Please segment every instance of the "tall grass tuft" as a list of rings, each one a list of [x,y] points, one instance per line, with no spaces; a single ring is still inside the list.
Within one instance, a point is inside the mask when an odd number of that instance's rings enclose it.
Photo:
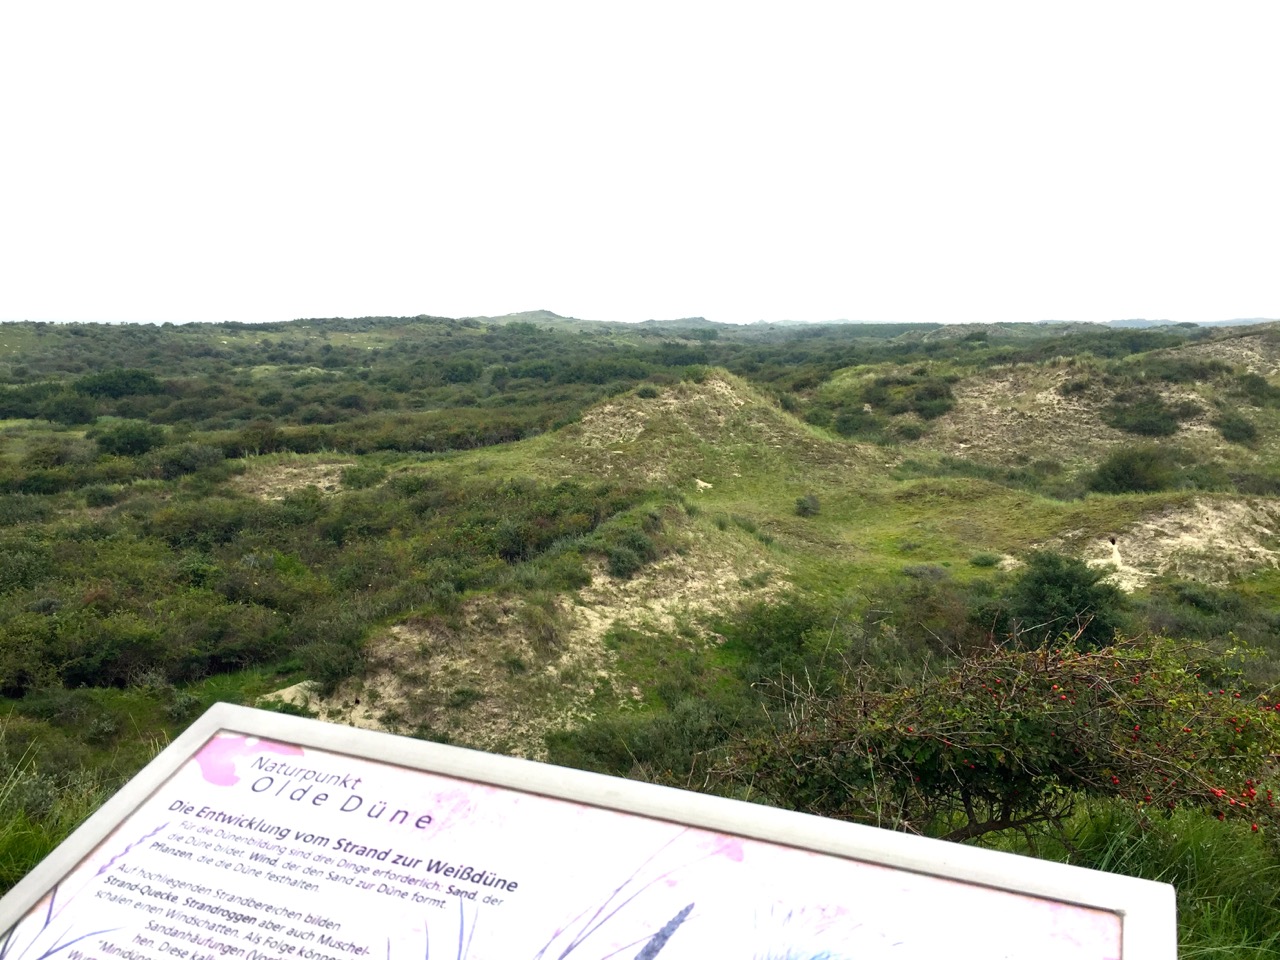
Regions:
[[[38,771],[34,751],[29,750],[0,780],[0,896],[7,892],[59,844],[110,795],[111,788],[97,777],[86,774],[67,779],[44,776]],[[4,742],[6,729],[0,722],[0,746]]]
[[[1057,857],[1086,867],[1173,884],[1177,891],[1180,958],[1230,957],[1234,960],[1260,960],[1280,956],[1280,853],[1273,839],[1253,832],[1249,823],[1219,822],[1197,811],[1181,810],[1167,816],[1136,811],[1120,803],[1091,802],[1078,810],[1074,823],[1073,852],[1060,851]]]

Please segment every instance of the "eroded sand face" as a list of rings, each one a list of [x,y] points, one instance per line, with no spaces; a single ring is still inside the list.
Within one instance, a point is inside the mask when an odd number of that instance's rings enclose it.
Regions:
[[[1263,500],[1231,501],[1200,499],[1185,507],[1171,508],[1151,515],[1115,533],[1115,544],[1108,537],[1077,545],[1086,561],[1092,566],[1112,571],[1107,579],[1129,593],[1163,574],[1217,584],[1262,566],[1280,566],[1280,505]]]
[[[369,669],[364,679],[348,681],[332,697],[321,698],[307,682],[272,693],[268,698],[305,706],[327,719],[359,727],[449,738],[472,747],[533,758],[545,757],[544,735],[588,721],[600,696],[615,702],[637,700],[644,692],[616,682],[615,654],[604,643],[609,629],[620,626],[670,635],[680,629],[682,641],[691,644],[715,643],[700,624],[705,614],[727,610],[750,597],[764,597],[788,586],[770,566],[725,542],[700,542],[697,553],[667,556],[630,580],[618,580],[597,567],[591,583],[574,596],[555,599],[556,638],[550,642],[531,624],[546,621],[545,616],[531,615],[523,599],[483,597],[470,602],[449,624],[441,618],[408,620],[369,640]],[[766,578],[767,586],[746,586]]]

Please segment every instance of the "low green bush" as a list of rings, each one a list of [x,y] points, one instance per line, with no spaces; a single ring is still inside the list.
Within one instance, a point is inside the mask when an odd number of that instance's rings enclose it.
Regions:
[[[644,559],[633,550],[625,546],[617,544],[610,544],[606,548],[607,569],[610,575],[622,579],[628,579],[640,570],[644,565]]]
[[[45,522],[53,516],[54,510],[51,504],[45,497],[25,494],[0,494],[0,527],[16,526],[21,524]]]
[[[342,485],[346,488],[356,490],[376,487],[386,479],[388,472],[386,468],[379,465],[368,465],[361,464],[349,466],[343,469],[340,476]]]
[[[1280,406],[1280,387],[1273,386],[1265,377],[1256,373],[1245,373],[1237,377],[1235,393],[1253,405],[1260,407]]]
[[[764,803],[962,842],[1011,831],[1063,840],[1074,805],[1089,797],[1113,800],[1152,818],[1181,810],[1212,828],[1229,819],[1247,831],[1280,825],[1268,792],[1274,772],[1269,758],[1280,750],[1280,714],[1272,707],[1275,699],[1243,685],[1230,657],[1167,638],[1113,639],[1106,647],[1083,651],[1065,642],[1051,653],[995,645],[935,670],[921,671],[910,685],[851,663],[824,689],[783,679],[764,689],[772,701],[770,728],[736,737],[718,770],[726,787],[749,790]]]
[[[1172,435],[1178,431],[1181,422],[1192,418],[1203,411],[1191,401],[1183,401],[1173,404],[1168,403],[1158,394],[1150,390],[1136,390],[1118,393],[1111,404],[1104,410],[1102,416],[1103,421],[1114,428],[1137,435],[1159,437]]]
[[[164,444],[166,435],[164,428],[153,424],[137,421],[124,421],[90,431],[89,436],[96,441],[103,453],[121,456],[138,456]]]
[[[705,771],[710,751],[724,741],[727,730],[734,726],[743,730],[740,716],[722,704],[699,697],[685,697],[668,707],[637,715],[603,716],[572,730],[555,732],[547,736],[548,759],[551,763],[625,777],[685,786],[696,773]]]
[[[1259,437],[1259,431],[1254,423],[1240,414],[1233,411],[1222,411],[1211,422],[1225,440],[1245,446],[1255,446]]]
[[[1171,488],[1176,483],[1177,469],[1171,452],[1164,448],[1151,445],[1140,446],[1124,446],[1114,449],[1094,470],[1088,481],[1088,488],[1096,492],[1113,494],[1143,492],[1154,492]]]
[[[818,498],[813,494],[806,494],[796,499],[795,504],[795,511],[798,516],[807,517],[816,516],[820,511],[820,504]]]
[[[1009,600],[1009,612],[1016,625],[1018,639],[1023,645],[1038,646],[1067,635],[1074,637],[1074,642],[1080,649],[1091,649],[1111,643],[1118,631],[1127,626],[1125,597],[1115,586],[1105,581],[1106,571],[1090,567],[1081,560],[1048,551],[1037,551],[1028,556],[1026,566],[1014,581]]]
[[[82,492],[86,506],[92,508],[108,507],[116,503],[121,497],[123,491],[102,485],[95,484],[84,488]]]

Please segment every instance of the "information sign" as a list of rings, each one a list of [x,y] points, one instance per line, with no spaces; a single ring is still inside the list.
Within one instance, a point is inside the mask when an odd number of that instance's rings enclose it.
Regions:
[[[756,958],[846,958],[1033,957],[1037,960],[1175,957],[1173,890],[1163,885],[540,764],[220,704],[199,720],[0,902],[0,960],[553,960]]]

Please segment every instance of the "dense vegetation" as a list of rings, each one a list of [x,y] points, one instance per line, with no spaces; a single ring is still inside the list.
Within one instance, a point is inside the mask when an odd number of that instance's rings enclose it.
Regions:
[[[1206,580],[1171,564],[1127,594],[1076,554],[1081,530],[1094,539],[1193,502],[1266,505],[1279,488],[1280,389],[1253,366],[1205,351],[1237,335],[1189,328],[1122,330],[1033,325],[722,326],[695,320],[622,326],[533,314],[491,321],[419,317],[180,327],[8,324],[0,328],[0,755],[0,889],[5,889],[198,712],[219,698],[247,703],[304,679],[314,682],[312,705],[275,701],[278,709],[320,711],[384,665],[380,639],[394,626],[473,647],[505,629],[524,644],[498,658],[505,683],[589,688],[590,710],[524,749],[558,762],[1165,879],[1182,878],[1183,943],[1264,957],[1280,940],[1280,851],[1266,779],[1279,748],[1280,608],[1276,575],[1263,560]],[[732,604],[682,607],[670,623],[618,618],[603,635],[611,676],[605,681],[568,662],[573,600],[594,582],[636,583],[709,550],[746,558]],[[975,394],[1003,377],[1026,377],[1099,443],[1084,455],[1032,456],[947,437]],[[440,719],[474,710],[491,695],[481,685],[431,674],[416,708],[387,705],[383,725],[418,737],[465,739]],[[1183,866],[1190,835],[1256,872],[1257,885],[1221,910]],[[710,379],[742,394],[677,437],[671,422]],[[597,443],[591,418],[609,401],[622,425]],[[1232,868],[1220,864],[1219,887],[1235,889]],[[1274,332],[1249,334],[1269,350]]]

